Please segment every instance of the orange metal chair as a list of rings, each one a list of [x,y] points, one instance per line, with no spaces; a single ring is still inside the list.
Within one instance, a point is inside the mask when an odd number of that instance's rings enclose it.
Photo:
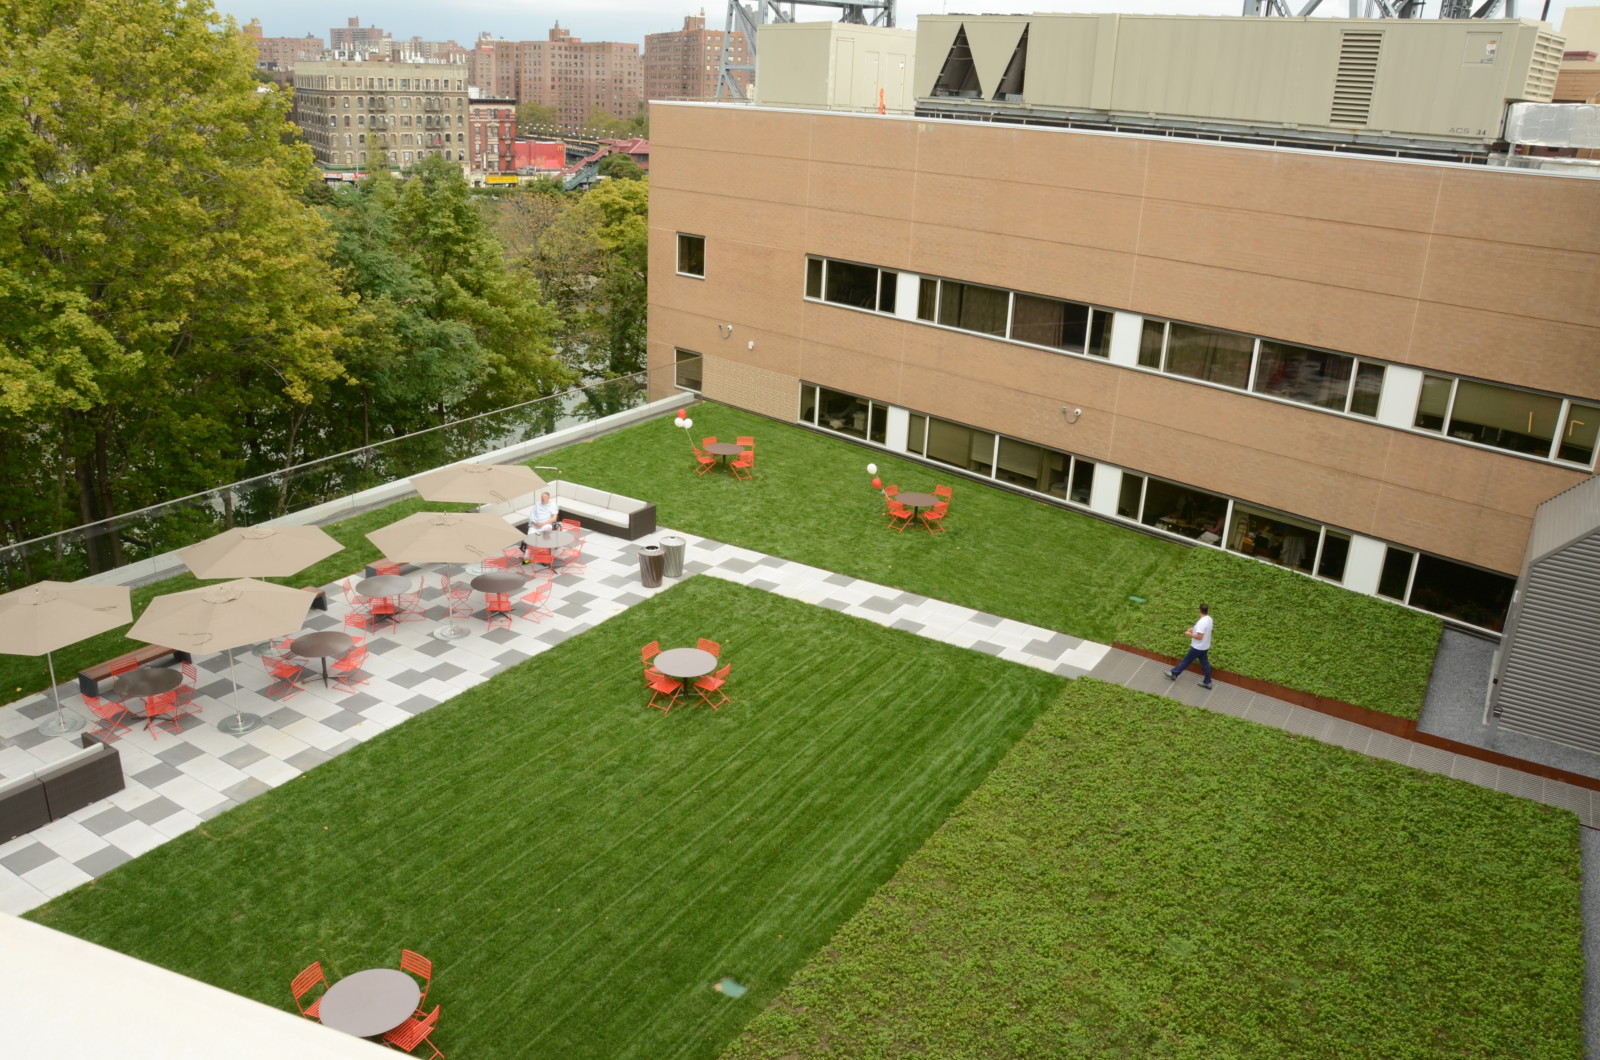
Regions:
[[[425,1043],[432,1052],[426,1060],[441,1060],[444,1055],[431,1041],[429,1036],[436,1026],[440,1013],[440,1007],[436,1006],[432,1012],[421,1018],[410,1017],[403,1023],[383,1036],[384,1043],[400,1049],[412,1055],[419,1046]]]
[[[295,976],[291,983],[291,992],[302,1015],[309,1019],[319,1019],[320,995],[308,1005],[302,1003],[305,996],[320,983],[324,988],[325,994],[328,983],[320,961],[312,964]]]
[[[402,573],[402,564],[397,562],[387,561],[381,561],[372,565],[375,576],[379,576],[390,575],[397,576]]]
[[[354,691],[358,685],[369,682],[371,677],[362,671],[362,665],[369,654],[365,646],[357,646],[331,664],[330,670],[337,675],[334,684],[337,689],[343,691]]]
[[[472,611],[470,600],[472,591],[469,584],[463,583],[456,583],[446,576],[441,575],[441,588],[446,589],[447,597],[448,617],[452,619],[471,616]]]
[[[653,692],[652,697],[648,705],[669,713],[672,706],[676,704],[679,695],[684,687],[682,681],[665,675],[652,669],[647,669],[646,674],[647,687]],[[664,706],[661,700],[665,697]]]
[[[413,951],[402,949],[400,964],[400,969],[423,979],[421,993],[415,1015],[420,1018],[423,1014],[423,1005],[431,985],[432,970],[433,966],[431,960]]]
[[[559,573],[564,574],[583,575],[586,571],[586,562],[582,560],[583,544],[581,540],[571,547],[557,550],[554,558],[560,561]]]
[[[944,532],[943,520],[947,513],[949,501],[941,501],[933,509],[922,512],[920,517],[930,534]]]
[[[650,660],[662,650],[659,645],[659,641],[653,641],[645,645],[641,650],[641,657],[642,663],[648,666]]]
[[[753,478],[753,468],[755,460],[755,455],[753,451],[746,451],[729,464],[730,473],[737,479],[746,480]]]
[[[348,607],[353,611],[364,613],[370,609],[370,601],[356,592],[354,587],[355,581],[353,577],[344,580],[341,584]]]
[[[888,503],[888,513],[889,521],[886,527],[901,532],[913,521],[915,513],[912,509],[897,501],[891,500]]]
[[[426,618],[426,614],[421,602],[421,594],[420,590],[413,592],[403,593],[396,597],[396,621],[405,621],[422,620]]]
[[[900,491],[898,485],[894,484],[891,484],[884,488],[883,492],[886,499],[895,497]]]
[[[264,694],[269,697],[281,694],[284,699],[288,699],[302,691],[299,681],[304,672],[303,667],[296,663],[270,656],[262,656],[263,667],[274,680]]]
[[[102,724],[90,735],[106,743],[114,742],[122,733],[131,732],[131,727],[124,723],[129,714],[124,704],[103,699],[97,696],[80,693],[85,706],[92,714],[100,720]]]
[[[704,701],[715,710],[730,700],[722,690],[722,686],[726,683],[732,664],[726,664],[714,674],[700,679],[694,683],[694,687]]]
[[[350,629],[358,629],[370,633],[376,629],[377,623],[370,614],[363,612],[348,612],[343,619],[343,624]]]
[[[753,436],[740,436],[736,438],[736,443],[749,449],[753,450],[755,443]]]
[[[392,597],[380,597],[371,599],[370,614],[374,620],[380,621],[386,619],[393,625],[397,625],[399,620],[396,598]]]
[[[546,604],[551,591],[551,582],[547,579],[539,585],[531,592],[521,596],[520,600],[524,607],[518,616],[541,623],[544,617],[554,617],[553,611]]]
[[[936,485],[933,491],[934,494],[947,500],[951,499],[952,495],[951,487],[944,485]]]
[[[179,706],[190,712],[198,712],[199,708],[192,707],[193,696],[197,687],[198,675],[197,670],[192,662],[180,660],[179,666],[183,681],[176,690],[176,700]]]
[[[702,438],[702,446],[708,446],[712,444],[716,444],[718,440],[716,436],[707,436]]]
[[[697,639],[697,648],[708,652],[714,656],[720,656],[720,643],[704,638]]]
[[[717,464],[717,458],[696,447],[694,450],[694,454],[699,466],[697,471],[697,475],[703,475],[712,470]]]
[[[177,701],[177,689],[144,697],[144,711],[147,731],[155,739],[155,723],[163,718],[171,721],[173,733],[181,733],[181,718],[189,716],[189,712],[183,709]]]
[[[486,629],[492,630],[502,625],[506,628],[511,628],[512,602],[509,594],[487,593],[485,597]]]

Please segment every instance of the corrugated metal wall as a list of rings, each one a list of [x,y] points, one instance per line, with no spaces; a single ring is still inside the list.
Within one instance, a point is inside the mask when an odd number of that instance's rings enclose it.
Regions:
[[[1531,562],[1504,639],[1498,682],[1491,697],[1503,727],[1600,753],[1600,530],[1592,530],[1588,535]]]

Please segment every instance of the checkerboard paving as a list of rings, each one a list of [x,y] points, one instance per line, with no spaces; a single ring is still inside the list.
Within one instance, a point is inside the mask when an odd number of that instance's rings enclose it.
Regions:
[[[509,629],[486,630],[481,614],[456,620],[470,633],[452,641],[432,636],[446,615],[441,574],[430,568],[409,572],[421,582],[426,618],[371,634],[365,671],[372,679],[354,692],[341,692],[313,677],[289,700],[266,697],[271,681],[256,650],[234,651],[237,697],[224,654],[196,659],[203,677],[194,701],[204,710],[179,733],[150,736],[140,727],[116,741],[127,782],[125,791],[0,847],[0,911],[19,914],[115,867],[542,652],[675,584],[670,578],[657,590],[640,585],[635,543],[597,534],[587,539],[585,575],[558,574],[549,603],[554,614],[537,624],[517,618]],[[679,534],[689,542],[685,573],[715,576],[1074,679],[1087,674],[1380,756],[1574,810],[1590,825],[1600,807],[1587,791],[1416,745],[1226,685],[1206,694],[1188,681],[1172,684],[1161,677],[1159,665],[1093,642],[693,535]],[[50,738],[36,732],[39,720],[55,708],[47,693],[0,710],[0,777],[36,769],[71,753],[77,738]],[[340,586],[328,586],[329,613],[313,612],[306,624],[309,630],[342,628],[346,607]],[[242,736],[225,735],[215,725],[235,709],[258,714],[266,724]],[[69,709],[83,713],[71,682],[60,689]]]

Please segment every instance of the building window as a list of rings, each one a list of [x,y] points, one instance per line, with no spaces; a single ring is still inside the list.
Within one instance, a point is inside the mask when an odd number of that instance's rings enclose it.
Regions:
[[[1387,550],[1377,593],[1417,608],[1497,631],[1502,629],[1516,584],[1514,577],[1390,545]]]
[[[1109,356],[1107,345],[1110,315],[1082,304],[1017,292],[1013,301],[1010,337],[1015,341],[1101,357]]]
[[[1144,491],[1143,507],[1139,517],[1140,523],[1193,539],[1204,539],[1208,544],[1220,542],[1229,504],[1226,498],[1174,482],[1150,477]]]
[[[812,257],[807,259],[805,293],[806,297],[853,308],[890,313],[895,311],[898,275],[895,271],[844,261]]]
[[[676,385],[681,388],[698,392],[702,390],[703,378],[703,356],[697,352],[681,349],[676,349],[675,373]]]
[[[941,280],[939,284],[938,314],[937,322],[945,326],[1006,338],[1011,297],[1009,291],[977,285]]]
[[[677,272],[681,275],[703,278],[705,274],[705,237],[679,233],[677,240]]]
[[[994,433],[934,417],[918,417],[925,423],[918,423],[913,433],[921,443],[921,448],[907,448],[915,453],[948,465],[994,478],[998,436]],[[1014,450],[1011,454],[1020,470],[1012,472],[1018,481],[1026,477],[1027,455],[1021,450]]]
[[[1413,423],[1417,428],[1447,435],[1452,438],[1527,455],[1588,466],[1593,462],[1597,429],[1600,425],[1600,410],[1569,399],[1472,380],[1429,375],[1424,378]]]
[[[802,383],[802,421],[834,431],[881,444],[886,443],[888,406],[852,395]]]
[[[1249,336],[1188,325],[1173,322],[1168,328],[1166,353],[1162,368],[1166,372],[1237,389],[1246,389],[1249,382],[1254,339]]]

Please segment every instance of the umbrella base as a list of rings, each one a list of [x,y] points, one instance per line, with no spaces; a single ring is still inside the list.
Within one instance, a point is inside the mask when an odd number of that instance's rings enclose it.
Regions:
[[[261,727],[263,720],[260,716],[252,713],[236,713],[230,715],[218,722],[217,727],[219,731],[232,735],[242,735]]]
[[[452,621],[436,628],[432,634],[435,638],[446,640],[454,640],[468,636],[471,632],[470,628],[458,625]]]
[[[63,736],[72,734],[85,727],[85,719],[71,712],[59,711],[50,715],[41,722],[37,729],[39,733],[48,736]]]

